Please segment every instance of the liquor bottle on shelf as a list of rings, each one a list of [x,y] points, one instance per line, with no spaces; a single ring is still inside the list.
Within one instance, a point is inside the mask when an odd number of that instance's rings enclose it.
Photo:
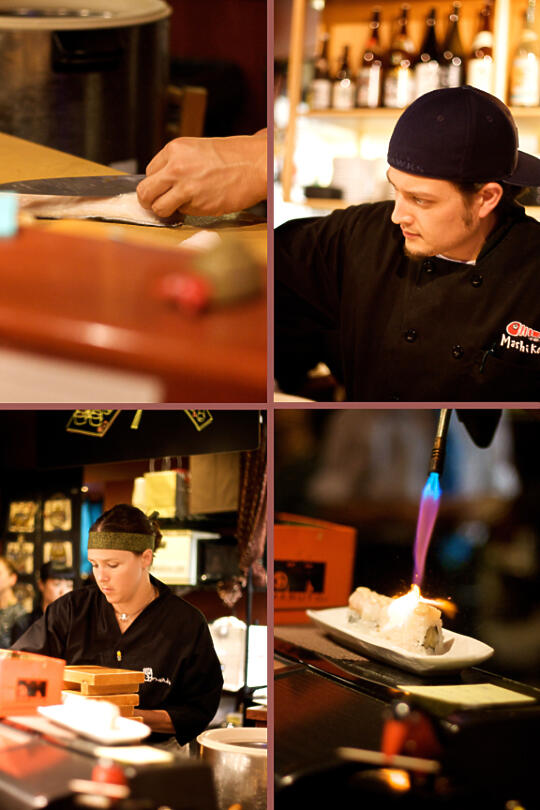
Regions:
[[[322,110],[327,109],[331,106],[332,96],[332,82],[329,69],[328,56],[328,48],[329,34],[325,33],[322,37],[320,50],[315,60],[314,73],[310,88],[310,107],[314,110]]]
[[[381,46],[379,37],[380,17],[380,8],[375,8],[372,13],[372,18],[369,25],[370,31],[367,43],[360,62],[357,80],[357,107],[377,108],[381,105],[383,71],[383,50]]]
[[[440,84],[440,79],[441,57],[435,34],[436,18],[436,10],[432,7],[426,19],[426,30],[423,42],[420,51],[417,63],[414,69],[415,75],[415,98],[417,98],[425,93],[439,88]]]
[[[397,32],[392,41],[388,57],[388,65],[384,81],[384,87],[383,102],[385,107],[394,108],[402,108],[406,106],[414,99],[414,75],[413,71],[414,51],[414,45],[407,32],[409,5],[403,5],[401,11]]]
[[[464,83],[465,71],[465,56],[461,40],[459,28],[459,11],[461,6],[461,2],[454,2],[449,18],[448,28],[442,51],[442,62],[440,70],[440,87],[458,87]]]
[[[473,40],[470,57],[467,66],[467,84],[489,93],[493,93],[493,76],[494,72],[493,57],[493,34],[491,26],[492,3],[486,3],[480,13],[480,22],[478,30]]]
[[[349,60],[349,46],[345,45],[339,62],[339,66],[334,79],[332,91],[332,107],[335,109],[352,109],[355,105],[355,84],[352,77]]]
[[[534,29],[535,5],[535,0],[529,0],[525,17],[525,21],[521,36],[512,61],[511,70],[510,92],[509,97],[510,105],[527,107],[539,105],[540,99],[539,71],[540,65],[540,53],[538,37]]]

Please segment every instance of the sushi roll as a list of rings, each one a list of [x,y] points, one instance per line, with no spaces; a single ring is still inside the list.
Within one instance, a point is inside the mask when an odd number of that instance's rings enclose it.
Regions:
[[[381,639],[386,639],[399,646],[412,652],[421,652],[431,654],[441,654],[444,650],[442,631],[441,611],[435,607],[424,602],[412,592],[399,599],[392,598],[379,594],[364,587],[358,587],[349,598],[348,622],[359,622],[363,629],[372,633]],[[410,604],[404,610],[402,600],[409,600]]]
[[[387,621],[386,609],[391,602],[391,598],[377,593],[366,587],[358,587],[349,598],[349,621],[356,621],[361,620],[370,623],[377,628]]]

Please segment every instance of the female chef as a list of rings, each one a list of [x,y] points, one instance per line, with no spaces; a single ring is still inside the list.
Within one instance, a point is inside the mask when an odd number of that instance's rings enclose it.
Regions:
[[[140,686],[140,707],[136,712],[152,730],[151,742],[158,742],[174,735],[181,746],[205,729],[217,710],[223,682],[220,664],[215,652],[206,621],[198,610],[172,593],[168,587],[149,574],[154,552],[158,548],[161,536],[157,522],[148,518],[136,507],[120,504],[105,512],[92,526],[89,533],[88,558],[93,568],[95,583],[62,596],[48,607],[44,616],[27,630],[11,648],[64,658],[69,665],[89,664],[143,671],[146,679]]]

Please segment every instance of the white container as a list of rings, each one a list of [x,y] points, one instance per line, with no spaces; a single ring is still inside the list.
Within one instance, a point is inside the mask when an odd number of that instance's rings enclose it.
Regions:
[[[239,727],[206,730],[197,737],[200,748],[200,756],[212,766],[218,801],[220,810],[226,810],[235,803],[240,803],[243,810],[265,810],[267,794],[267,728],[253,728]]]

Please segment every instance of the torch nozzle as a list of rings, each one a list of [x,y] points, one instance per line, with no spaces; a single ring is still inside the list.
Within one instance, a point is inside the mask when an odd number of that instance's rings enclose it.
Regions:
[[[441,409],[436,433],[430,459],[429,469],[429,473],[436,473],[441,474],[443,469],[448,429],[451,415],[451,409]]]

